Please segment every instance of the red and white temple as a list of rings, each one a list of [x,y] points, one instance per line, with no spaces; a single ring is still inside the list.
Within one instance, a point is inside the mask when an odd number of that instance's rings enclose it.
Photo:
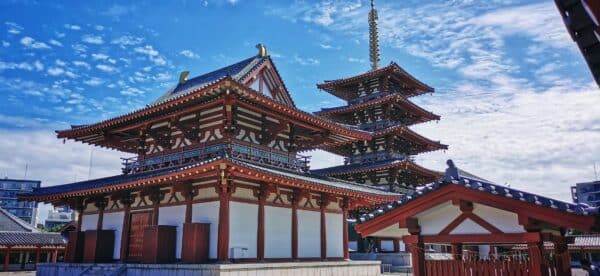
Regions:
[[[226,262],[348,260],[347,212],[359,206],[369,206],[395,200],[398,195],[368,186],[308,173],[308,159],[297,154],[301,151],[318,148],[333,147],[371,138],[367,133],[325,120],[296,108],[265,48],[259,44],[259,54],[227,67],[187,80],[184,72],[178,84],[153,104],[125,115],[88,125],[75,126],[67,130],[57,131],[58,137],[135,154],[135,158],[124,160],[123,173],[116,176],[38,189],[21,198],[60,205],[68,205],[79,212],[78,231],[72,233],[66,258],[68,262],[127,262],[166,263],[178,261],[185,263]]]

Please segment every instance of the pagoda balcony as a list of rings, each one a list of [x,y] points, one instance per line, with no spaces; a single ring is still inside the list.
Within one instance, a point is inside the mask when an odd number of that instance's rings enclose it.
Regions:
[[[356,155],[349,157],[345,158],[345,164],[355,164],[370,163],[378,161],[393,159],[407,159],[412,161],[412,157],[410,157],[404,154],[399,153],[379,152],[373,152],[368,154],[360,155]]]
[[[390,93],[376,90],[374,92],[368,95],[358,97],[347,102],[351,105],[358,104],[376,99],[382,98],[386,96],[390,95]]]
[[[310,157],[273,150],[267,147],[256,145],[234,143],[230,144],[219,144],[172,153],[164,154],[159,156],[122,158],[123,169],[122,170],[124,174],[130,174],[182,166],[216,158],[227,158],[272,168],[281,169],[298,172],[307,172],[309,168]]]

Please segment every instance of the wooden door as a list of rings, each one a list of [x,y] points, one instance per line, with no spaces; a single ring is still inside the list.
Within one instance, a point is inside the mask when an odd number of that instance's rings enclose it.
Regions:
[[[151,225],[151,212],[139,212],[135,213],[131,213],[129,232],[128,252],[127,259],[129,261],[141,261],[143,241],[144,229],[146,226]]]

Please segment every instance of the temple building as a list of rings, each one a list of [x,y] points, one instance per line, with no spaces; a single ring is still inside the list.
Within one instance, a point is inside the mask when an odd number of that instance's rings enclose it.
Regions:
[[[445,145],[422,136],[408,128],[416,124],[440,119],[440,116],[425,110],[412,102],[409,98],[427,93],[433,93],[434,89],[418,80],[393,62],[384,67],[379,68],[379,54],[376,21],[377,13],[371,1],[371,10],[369,14],[370,36],[370,50],[371,70],[361,74],[318,84],[317,87],[347,102],[344,106],[323,109],[315,114],[326,119],[366,132],[370,138],[353,142],[326,146],[325,150],[345,157],[346,164],[312,171],[314,173],[333,177],[345,180],[384,188],[390,192],[404,193],[414,190],[416,186],[439,180],[441,173],[419,166],[413,161],[413,157],[420,153],[448,148]]]
[[[209,73],[187,79],[188,71],[181,74],[178,84],[152,104],[130,113],[93,124],[74,126],[70,129],[57,131],[58,137],[135,154],[135,158],[124,159],[122,174],[104,178],[37,189],[28,194],[22,195],[21,199],[69,206],[79,212],[76,231],[71,233],[66,258],[68,262],[110,262],[117,261],[155,263],[181,262],[186,263],[225,262],[348,260],[347,217],[348,211],[359,206],[369,206],[395,200],[398,195],[375,187],[309,173],[309,158],[298,155],[301,151],[319,148],[335,148],[342,145],[370,139],[369,133],[324,119],[297,109],[264,46],[259,44],[257,55]]]

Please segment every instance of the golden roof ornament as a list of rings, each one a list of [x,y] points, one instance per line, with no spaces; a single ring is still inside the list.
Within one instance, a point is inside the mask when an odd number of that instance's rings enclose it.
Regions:
[[[268,54],[267,49],[265,45],[261,43],[260,43],[256,45],[256,48],[259,50],[258,55],[260,57],[266,57]]]
[[[372,71],[378,68],[380,59],[379,48],[378,36],[377,23],[378,17],[376,9],[374,7],[374,0],[371,0],[371,9],[369,13],[369,53]]]
[[[187,78],[190,72],[188,71],[184,71],[180,73],[179,80],[179,84],[184,84],[187,80]]]

